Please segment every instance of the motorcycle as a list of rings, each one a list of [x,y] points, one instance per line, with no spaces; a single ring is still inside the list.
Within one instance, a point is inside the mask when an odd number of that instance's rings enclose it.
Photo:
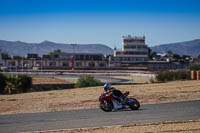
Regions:
[[[128,98],[129,92],[127,91],[123,94],[124,96],[125,97],[123,102],[120,102],[122,101],[118,99],[120,98],[115,98],[112,94],[112,92],[102,93],[100,97],[99,95],[100,110],[101,109],[106,112],[111,112],[113,110],[123,109],[138,110],[140,108],[140,104],[138,100],[134,98]]]

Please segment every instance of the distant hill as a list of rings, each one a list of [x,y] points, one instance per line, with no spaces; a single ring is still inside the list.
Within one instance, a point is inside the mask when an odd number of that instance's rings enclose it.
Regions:
[[[55,50],[59,49],[64,52],[73,53],[73,52],[78,53],[101,53],[107,55],[113,55],[113,49],[105,45],[101,44],[70,44],[56,43],[48,41],[46,41],[39,43],[27,43],[19,41],[10,41],[0,40],[0,46],[1,52],[7,53],[14,56],[16,55],[20,56],[24,56],[28,53],[36,53],[40,55],[47,54]],[[176,53],[180,55],[190,55],[194,57],[197,57],[200,53],[200,39],[196,39],[196,40],[182,42],[166,44],[163,44],[152,47],[152,51],[162,53],[167,53],[168,50],[170,50],[174,53]]]
[[[196,56],[200,55],[200,39],[196,39],[196,40],[181,42],[168,44],[163,44],[152,47],[152,51],[162,53],[167,53],[168,50],[170,50],[174,53],[181,55],[189,55],[194,57],[198,57]]]
[[[8,55],[13,55],[24,56],[28,54],[26,53],[35,53],[40,55],[47,54],[52,51],[59,49],[63,52],[74,53],[72,52],[79,53],[101,53],[107,55],[113,54],[113,49],[105,45],[101,44],[66,44],[56,43],[48,41],[46,41],[39,43],[27,43],[19,41],[10,41],[0,40],[0,46],[1,52],[6,53],[10,54]]]

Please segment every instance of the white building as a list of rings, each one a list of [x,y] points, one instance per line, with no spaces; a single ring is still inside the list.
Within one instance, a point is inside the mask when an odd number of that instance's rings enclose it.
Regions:
[[[148,47],[145,43],[145,37],[139,37],[133,36],[127,35],[129,36],[124,36],[122,37],[123,41],[123,46],[122,50],[116,50],[114,51],[114,55],[111,60],[111,64],[116,64],[113,66],[119,66],[119,67],[123,66],[132,67],[139,66],[135,64],[143,63],[144,64],[148,62]]]
[[[70,69],[102,69],[107,67],[107,61],[104,56],[103,54],[99,54],[95,53],[94,54],[88,53],[57,53],[59,54],[52,55],[51,54],[50,59],[46,58],[38,58],[38,55],[36,54],[30,54],[24,59],[4,59],[2,65],[3,63],[3,66],[8,68],[11,69],[31,69],[33,68],[34,70],[41,69],[67,69],[65,70]]]

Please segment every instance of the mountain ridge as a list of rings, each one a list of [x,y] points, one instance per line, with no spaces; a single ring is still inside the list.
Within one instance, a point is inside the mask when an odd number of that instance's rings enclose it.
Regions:
[[[49,41],[46,40],[39,43],[28,43],[20,41],[10,41],[0,40],[0,49],[1,49],[3,53],[7,53],[10,55],[14,55],[14,56],[18,55],[19,56],[24,56],[28,53],[36,53],[40,55],[48,54],[49,53],[55,50],[59,49],[63,52],[74,53],[99,53],[107,55],[112,55],[113,53],[113,49],[103,44],[71,44],[57,43]]]
[[[198,57],[196,56],[200,55],[200,39],[193,39],[195,40],[181,42],[171,43],[166,44],[162,44],[151,47],[152,51],[155,52],[163,53],[167,53],[168,50],[169,52],[169,50],[176,54],[183,55],[189,55],[194,57]]]
[[[0,40],[0,46],[1,52],[14,56],[18,55],[19,56],[24,56],[28,54],[26,53],[35,53],[41,55],[47,54],[55,50],[59,49],[63,52],[74,53],[100,53],[106,55],[113,55],[113,49],[103,44],[73,44],[57,43],[46,40],[39,43],[28,43],[20,41],[10,41]],[[200,53],[200,39],[193,39],[195,40],[180,42],[164,44],[160,44],[152,47],[151,48],[153,52],[162,53],[167,53],[170,49],[173,53],[177,54],[182,55],[189,55],[195,57],[197,57]]]

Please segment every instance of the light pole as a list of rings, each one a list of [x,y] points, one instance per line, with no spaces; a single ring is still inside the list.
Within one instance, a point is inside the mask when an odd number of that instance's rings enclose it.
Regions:
[[[12,63],[13,57],[11,54],[10,66],[10,73],[11,71]]]
[[[15,67],[16,65],[16,71],[17,73],[17,68],[20,60],[18,59],[14,62],[16,63]]]
[[[10,73],[11,71],[11,59],[9,63],[10,67],[9,66],[10,69]]]
[[[23,62],[23,57],[22,60],[22,73],[23,71],[23,67],[24,63]]]
[[[41,71],[42,73],[43,62],[41,57]]]

